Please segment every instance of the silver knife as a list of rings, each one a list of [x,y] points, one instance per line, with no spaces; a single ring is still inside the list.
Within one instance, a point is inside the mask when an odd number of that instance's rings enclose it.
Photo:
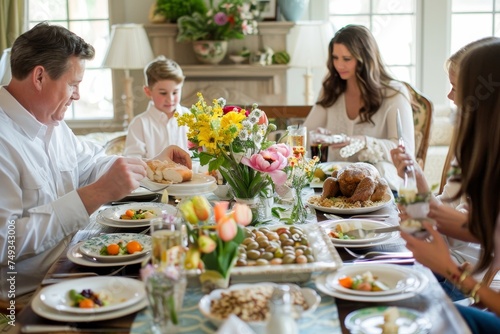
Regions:
[[[131,329],[123,328],[113,328],[109,327],[95,328],[82,328],[70,326],[62,325],[26,325],[21,328],[21,333],[45,333],[68,332],[81,332],[104,333],[129,333]]]

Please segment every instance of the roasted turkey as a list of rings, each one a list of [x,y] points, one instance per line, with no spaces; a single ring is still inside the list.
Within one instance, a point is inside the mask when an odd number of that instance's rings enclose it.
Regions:
[[[345,196],[347,202],[352,203],[359,201],[364,201],[368,200],[377,201],[381,201],[387,192],[388,186],[387,182],[381,177],[377,169],[372,165],[367,163],[359,162],[344,167],[334,173],[324,181],[323,189],[321,199],[332,197]]]

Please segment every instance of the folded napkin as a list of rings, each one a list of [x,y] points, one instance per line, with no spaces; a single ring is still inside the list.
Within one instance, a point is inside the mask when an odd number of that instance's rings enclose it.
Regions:
[[[228,318],[217,331],[217,334],[232,334],[236,333],[241,334],[255,334],[255,333],[248,325],[235,315],[231,314]]]

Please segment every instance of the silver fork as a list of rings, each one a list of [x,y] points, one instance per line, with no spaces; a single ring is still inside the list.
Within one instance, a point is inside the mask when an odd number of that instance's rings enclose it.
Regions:
[[[371,259],[378,258],[376,259],[393,258],[412,258],[413,254],[410,252],[392,252],[374,251],[368,252],[365,254],[358,254],[352,251],[346,247],[344,247],[344,250],[349,254],[359,260],[364,259],[369,260],[367,259]]]
[[[140,187],[144,188],[152,192],[157,192],[165,189],[169,187],[172,184],[167,184],[167,185],[155,188],[145,183],[147,182],[142,180],[140,182]]]

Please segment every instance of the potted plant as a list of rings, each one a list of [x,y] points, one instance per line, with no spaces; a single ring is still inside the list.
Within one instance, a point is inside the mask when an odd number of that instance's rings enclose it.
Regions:
[[[246,35],[257,33],[257,18],[259,14],[256,4],[256,0],[222,0],[215,6],[211,0],[208,9],[180,17],[177,21],[179,31],[177,37],[177,42],[193,42],[193,48],[198,60],[204,63],[216,64],[224,58],[227,51],[227,41],[231,39],[242,39]]]

